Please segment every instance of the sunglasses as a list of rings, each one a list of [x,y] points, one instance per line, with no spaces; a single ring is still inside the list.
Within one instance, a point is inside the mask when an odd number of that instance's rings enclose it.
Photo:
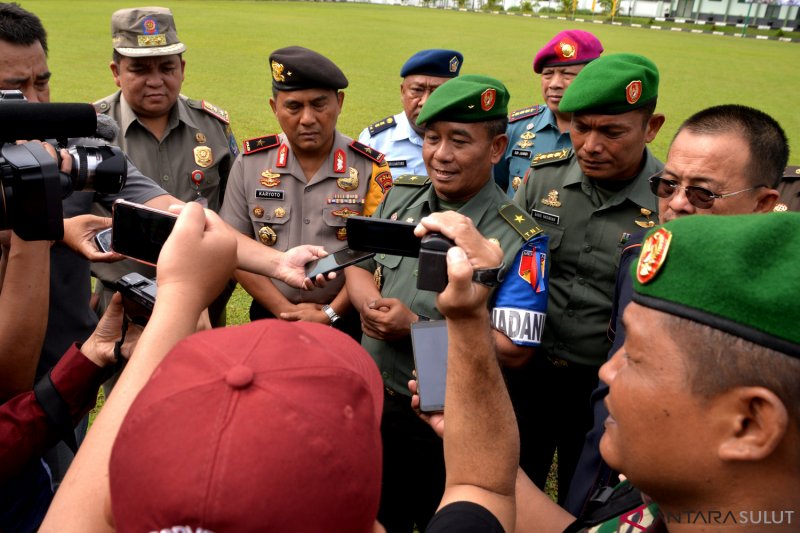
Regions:
[[[767,185],[760,185],[729,193],[723,194],[717,194],[705,188],[696,186],[681,186],[676,182],[662,177],[662,172],[649,177],[651,191],[657,196],[665,199],[670,198],[679,190],[683,190],[689,203],[695,207],[702,209],[708,209],[712,207],[716,199],[722,199],[766,186]]]

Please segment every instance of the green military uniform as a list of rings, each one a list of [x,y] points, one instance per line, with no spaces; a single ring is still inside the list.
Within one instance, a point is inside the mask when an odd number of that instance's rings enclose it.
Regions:
[[[228,113],[207,102],[189,99],[181,95],[171,111],[164,139],[158,140],[139,122],[137,116],[122,96],[120,91],[94,103],[97,112],[109,115],[117,121],[121,129],[119,134],[113,142],[122,148],[140,170],[176,198],[188,202],[203,196],[212,210],[219,212],[229,171],[238,152],[236,142],[230,127]]]
[[[346,219],[353,215],[369,215],[392,183],[390,171],[383,154],[357,143],[337,131],[328,159],[308,181],[284,133],[245,141],[245,152],[233,163],[228,190],[220,215],[229,224],[241,232],[281,251],[303,244],[321,245],[330,252],[346,247]],[[341,274],[321,288],[317,287],[310,291],[294,288],[278,280],[271,281],[291,303],[303,302],[329,304],[343,287],[345,277]]]
[[[533,216],[550,237],[551,261],[548,314],[542,346],[548,355],[571,362],[598,367],[605,362],[611,344],[606,335],[612,302],[619,256],[630,235],[657,224],[657,199],[649,189],[648,177],[661,170],[664,166],[646,149],[643,169],[629,184],[617,192],[603,192],[596,181],[591,180],[582,173],[577,160],[570,152],[567,157],[560,160],[553,159],[534,166],[513,200]]]
[[[497,240],[504,252],[505,265],[511,265],[523,244],[533,235],[535,224],[531,218],[516,210],[514,214],[525,217],[522,222],[512,222],[515,217],[501,214],[501,209],[508,204],[508,199],[500,188],[491,180],[472,198],[462,205],[445,205],[437,196],[429,179],[424,176],[407,175],[396,178],[394,188],[375,212],[374,217],[417,223],[421,218],[434,212],[453,210],[470,218],[484,237]],[[372,272],[379,268],[382,282],[381,295],[386,298],[397,298],[415,313],[434,320],[444,318],[435,306],[436,292],[421,291],[416,288],[418,258],[378,254],[371,260],[363,262],[358,265]],[[410,337],[396,341],[383,341],[366,336],[362,337],[362,345],[374,358],[381,372],[387,387],[400,394],[409,395],[407,384],[412,375],[414,364]]]

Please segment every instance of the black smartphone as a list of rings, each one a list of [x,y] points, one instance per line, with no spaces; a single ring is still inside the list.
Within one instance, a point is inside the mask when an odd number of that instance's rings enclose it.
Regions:
[[[420,411],[428,413],[444,411],[447,364],[447,353],[448,345],[446,320],[420,321],[411,325],[411,334],[420,403]]]
[[[112,249],[116,252],[144,263],[155,265],[162,247],[174,227],[177,215],[118,199],[113,205],[112,222]]]
[[[352,216],[347,219],[346,224],[348,247],[352,249],[403,256],[418,257],[421,239],[414,234],[414,228],[418,224],[359,216]]]
[[[306,264],[305,268],[307,277],[314,279],[320,274],[326,275],[331,272],[337,271],[368,258],[373,256],[375,252],[357,251],[346,247],[320,259],[312,261]]]
[[[102,252],[112,252],[112,227],[104,230],[97,233],[94,238],[95,243],[98,248]]]

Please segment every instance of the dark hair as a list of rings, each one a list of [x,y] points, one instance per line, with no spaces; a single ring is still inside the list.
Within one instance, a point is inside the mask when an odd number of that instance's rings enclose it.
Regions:
[[[487,121],[484,123],[490,140],[495,138],[497,136],[505,133],[507,129],[508,123],[508,117],[499,118]]]
[[[680,332],[680,347],[685,355],[689,385],[693,393],[709,399],[736,387],[758,386],[767,388],[779,397],[786,407],[790,416],[800,427],[800,360],[714,328],[674,315],[664,314],[664,326],[672,331]]]
[[[48,54],[47,35],[41,21],[37,16],[21,7],[15,3],[0,3],[0,40],[16,45],[27,46],[33,45],[38,41],[41,45],[46,55]]]
[[[747,177],[754,186],[764,184],[774,188],[780,181],[789,158],[789,147],[787,137],[778,122],[764,112],[743,105],[727,104],[708,108],[693,115],[682,124],[675,136],[685,129],[696,134],[714,135],[729,134],[739,135],[748,145],[750,152],[750,159],[747,170]]]

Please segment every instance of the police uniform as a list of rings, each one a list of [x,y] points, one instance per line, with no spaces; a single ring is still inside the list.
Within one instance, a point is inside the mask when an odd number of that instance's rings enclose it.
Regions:
[[[307,181],[299,161],[294,154],[284,133],[244,141],[244,152],[235,160],[230,176],[227,194],[220,215],[228,223],[239,231],[281,251],[303,244],[321,245],[330,253],[346,246],[346,221],[349,216],[371,214],[392,184],[391,176],[383,154],[336,132],[332,149],[327,160],[313,177]],[[317,287],[310,291],[294,288],[278,280],[271,281],[290,302],[330,303],[343,286],[345,277],[340,275],[321,288]]]
[[[360,133],[358,141],[369,146],[387,155],[387,163],[390,168],[393,178],[406,174],[425,174],[426,172],[422,156],[422,149],[423,139],[411,126],[405,113],[401,113],[385,118],[371,125]]]
[[[539,155],[513,200],[535,218],[550,237],[551,262],[548,313],[541,347],[530,364],[509,380],[513,400],[531,407],[520,413],[521,465],[539,487],[544,485],[552,460],[554,449],[558,448],[559,482],[559,502],[563,503],[586,433],[591,426],[589,398],[597,383],[597,369],[605,362],[610,345],[607,335],[619,257],[631,235],[657,224],[657,197],[650,191],[648,178],[664,167],[643,144],[635,150],[642,150],[641,171],[626,180],[592,180],[585,175],[571,149]],[[568,88],[561,102],[561,108],[568,112],[589,112],[608,115],[634,111],[656,100],[658,85],[658,68],[645,58],[628,54],[617,54],[596,59],[583,69]]]
[[[422,153],[423,140],[420,134],[413,130],[405,111],[375,122],[363,130],[358,137],[359,142],[370,146],[386,155],[387,162],[391,170],[393,178],[406,174],[426,174]],[[458,76],[463,62],[463,56],[459,51],[443,49],[426,49],[415,53],[403,65],[400,72],[402,78],[414,75],[421,75],[449,79]]]
[[[221,205],[228,174],[238,151],[237,144],[230,127],[228,113],[210,103],[180,96],[170,112],[169,122],[163,139],[158,140],[140,123],[135,113],[124,99],[120,91],[94,103],[97,112],[112,116],[120,126],[120,133],[114,141],[137,165],[144,174],[150,177],[173,196],[186,202],[204,198],[209,208],[218,212]]]
[[[800,166],[787,166],[785,170],[782,178],[777,188],[780,194],[778,201],[774,208],[774,211],[800,211]]]
[[[532,160],[537,154],[572,148],[572,143],[568,132],[563,133],[559,130],[554,113],[545,104],[541,104],[517,110],[511,113],[507,133],[509,140],[509,144],[503,158],[494,168],[495,181],[499,184],[508,183],[508,196],[513,197],[529,168]]]

